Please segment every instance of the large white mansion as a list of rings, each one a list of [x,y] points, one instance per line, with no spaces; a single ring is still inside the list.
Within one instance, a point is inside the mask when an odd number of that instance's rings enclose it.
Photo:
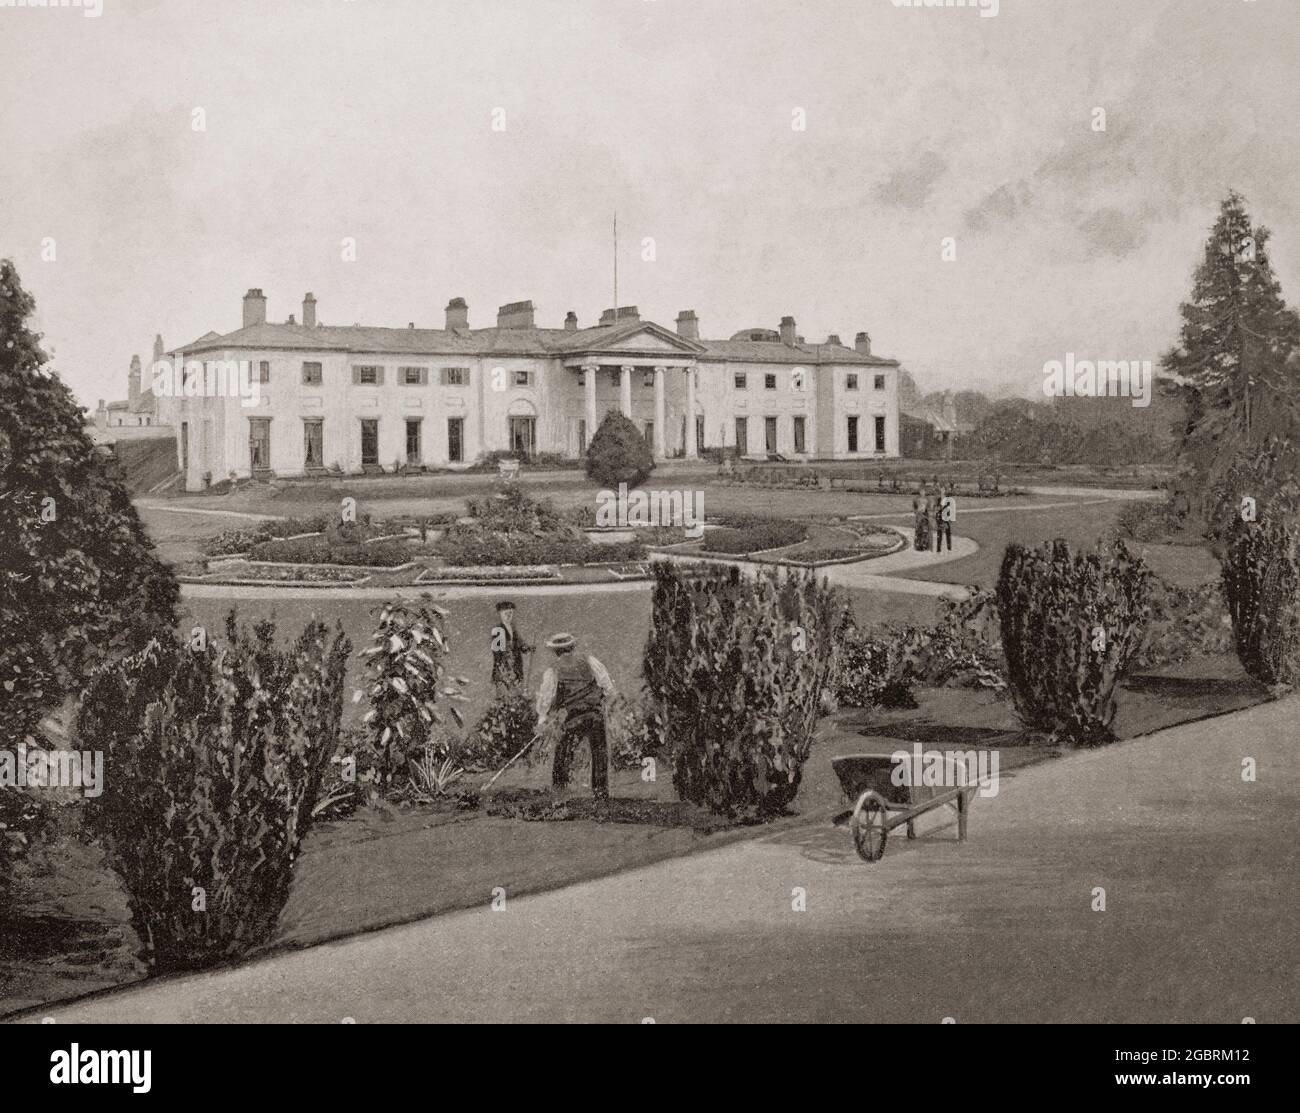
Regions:
[[[695,456],[706,447],[740,448],[741,455],[779,454],[789,458],[853,459],[898,456],[898,361],[872,355],[869,335],[859,332],[851,349],[832,336],[820,344],[806,344],[789,316],[777,330],[748,329],[724,341],[701,340],[694,311],[679,313],[674,331],[640,317],[635,306],[608,310],[593,327],[582,328],[571,311],[561,328],[537,328],[531,301],[501,306],[494,328],[471,328],[464,299],[451,300],[443,329],[318,325],[314,296],[305,295],[301,321],[268,322],[263,291],[253,288],[243,298],[243,327],[223,335],[213,332],[170,354],[177,363],[231,366],[242,361],[256,386],[257,401],[214,391],[180,399],[176,421],[179,462],[189,491],[232,477],[399,470],[406,467],[467,465],[492,450],[579,456],[604,414],[616,407],[642,428],[657,457]]]

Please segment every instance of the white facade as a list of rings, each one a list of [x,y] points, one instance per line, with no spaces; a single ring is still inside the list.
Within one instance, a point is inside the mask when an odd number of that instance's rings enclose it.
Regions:
[[[607,312],[595,328],[543,329],[533,327],[531,302],[502,307],[496,328],[469,330],[463,305],[453,301],[445,330],[336,328],[314,325],[315,299],[304,302],[304,322],[266,323],[260,290],[245,298],[245,327],[224,337],[212,334],[172,355],[176,364],[189,368],[191,396],[175,398],[178,457],[189,491],[232,477],[297,476],[331,469],[351,474],[424,467],[468,466],[484,453],[518,451],[576,457],[608,410],[621,410],[644,431],[657,457],[696,456],[701,448],[740,448],[741,455],[764,456],[773,452],[792,459],[868,459],[898,455],[898,363],[870,355],[868,340],[855,350],[836,344],[804,345],[783,322],[783,335],[756,329],[723,342],[696,340],[693,313],[679,318],[677,332],[639,318],[634,309]],[[242,366],[246,383],[256,379],[256,400],[226,391],[204,394],[200,366]]]

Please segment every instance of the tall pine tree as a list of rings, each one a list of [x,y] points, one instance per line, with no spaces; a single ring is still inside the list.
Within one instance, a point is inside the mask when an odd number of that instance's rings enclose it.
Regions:
[[[1179,385],[1186,409],[1181,456],[1203,491],[1213,485],[1215,475],[1237,454],[1292,431],[1300,404],[1300,317],[1286,305],[1268,255],[1268,228],[1252,226],[1243,198],[1232,190],[1221,204],[1219,216],[1205,245],[1204,256],[1195,273],[1191,300],[1180,307],[1183,320],[1179,343],[1164,356],[1163,365]]]
[[[83,412],[65,384],[45,367],[47,357],[26,321],[35,308],[10,260],[0,260],[0,734],[2,747],[33,737],[40,719],[81,687],[90,669],[105,660],[139,648],[158,628],[174,626],[179,587],[169,569],[159,561],[117,473],[111,453],[94,445],[86,433]]]

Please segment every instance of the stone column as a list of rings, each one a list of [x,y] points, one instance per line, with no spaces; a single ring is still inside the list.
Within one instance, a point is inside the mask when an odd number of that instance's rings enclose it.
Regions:
[[[596,380],[599,369],[598,365],[583,365],[585,400],[586,443],[590,445],[597,428]]]
[[[663,459],[667,456],[666,447],[666,416],[665,385],[666,367],[659,366],[654,368],[654,400],[655,404],[654,445],[654,454],[657,459]]]
[[[630,419],[632,416],[632,376],[634,368],[630,366],[625,365],[620,368],[620,408],[622,415]]]
[[[686,426],[686,442],[684,448],[686,458],[694,458],[698,457],[696,435],[696,368],[689,366],[686,370],[687,387],[686,400],[687,421]]]

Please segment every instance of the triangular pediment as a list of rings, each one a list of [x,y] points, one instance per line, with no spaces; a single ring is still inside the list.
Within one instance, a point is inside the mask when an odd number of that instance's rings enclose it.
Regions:
[[[696,343],[686,340],[667,328],[649,321],[630,323],[623,327],[610,330],[608,335],[591,338],[589,343],[582,345],[581,351],[595,354],[602,353],[636,352],[649,353],[661,352],[687,356],[699,355],[704,348]]]

